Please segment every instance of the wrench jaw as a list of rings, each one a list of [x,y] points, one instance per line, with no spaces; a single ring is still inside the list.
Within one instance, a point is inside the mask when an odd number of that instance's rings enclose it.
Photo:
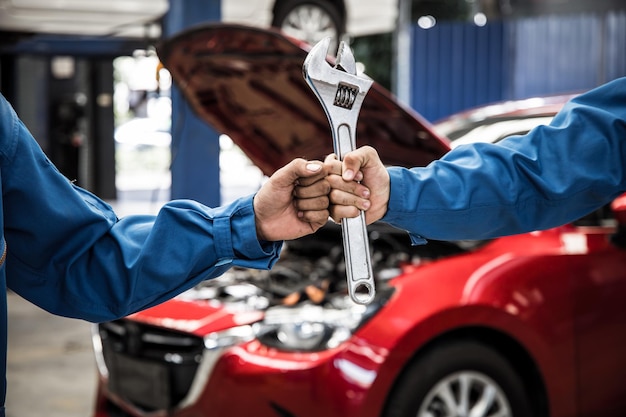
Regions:
[[[331,38],[327,37],[312,47],[303,64],[303,75],[306,81],[320,102],[330,124],[335,145],[334,150],[340,160],[350,149],[344,145],[339,146],[337,138],[341,136],[349,136],[354,147],[356,124],[362,103],[373,82],[370,78],[356,76],[356,62],[352,52],[345,42],[341,42],[339,47],[335,67],[331,66],[327,59]],[[340,130],[348,131],[347,135],[340,134]]]
[[[356,62],[351,50],[345,42],[341,41],[338,50],[336,61],[336,68],[344,71],[345,72],[356,76]]]
[[[328,80],[329,73],[332,72],[332,68],[355,77],[357,76],[356,65],[356,61],[352,52],[348,45],[342,41],[339,45],[334,67],[332,67],[326,58],[329,54],[329,46],[332,38],[328,37],[323,39],[315,45],[312,48],[305,59],[303,66],[303,72],[306,79],[309,76],[314,79],[321,80]]]
[[[352,52],[345,42],[340,43],[334,68],[327,60],[328,52],[331,38],[327,37],[312,47],[303,64],[303,76],[323,105],[330,110],[338,93],[338,87],[349,88],[352,93],[350,97],[350,106],[341,106],[350,110],[356,106],[357,117],[363,100],[373,83],[372,79],[356,76],[356,62]]]
[[[306,57],[303,66],[303,76],[319,100],[330,124],[335,153],[341,161],[345,154],[356,148],[356,129],[359,112],[365,96],[373,83],[372,79],[356,76],[356,63],[351,50],[344,42],[340,44],[335,66],[331,66],[327,60],[330,38],[325,38],[314,46]],[[360,304],[369,304],[375,297],[374,281],[364,211],[358,217],[341,220],[348,289],[349,295],[354,302]]]
[[[307,55],[303,64],[303,75],[306,80],[313,80],[322,81],[329,71],[326,67],[330,66],[326,60],[331,39],[328,37],[323,39],[315,45],[312,48]]]

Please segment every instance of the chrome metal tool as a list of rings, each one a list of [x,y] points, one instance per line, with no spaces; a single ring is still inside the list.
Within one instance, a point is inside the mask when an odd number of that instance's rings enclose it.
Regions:
[[[305,79],[321,103],[330,124],[335,153],[341,161],[345,154],[356,148],[356,126],[362,103],[373,82],[370,78],[357,76],[355,59],[348,45],[343,42],[340,43],[334,67],[327,60],[328,50],[331,38],[329,37],[322,40],[311,49],[304,62],[303,73]],[[364,211],[358,217],[345,219],[341,221],[346,269],[349,293],[353,301],[360,304],[369,304],[375,296],[375,288]]]

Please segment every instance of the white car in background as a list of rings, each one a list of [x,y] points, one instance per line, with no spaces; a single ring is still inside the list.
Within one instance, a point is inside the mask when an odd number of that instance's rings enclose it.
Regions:
[[[394,31],[398,9],[397,0],[256,0],[252,1],[232,0],[221,0],[222,21],[266,28],[276,27],[293,37],[313,44],[327,36],[340,39],[344,36],[361,36]],[[169,7],[169,0],[111,0],[104,2],[89,0],[0,0],[0,31],[47,33],[105,36],[109,35],[143,37],[149,28],[152,36],[159,37],[158,19],[166,13]]]
[[[390,32],[395,29],[398,10],[397,0],[256,0],[252,1],[230,0],[222,0],[221,7],[222,21],[229,23],[237,23],[260,27],[275,27],[280,29],[289,36],[314,44],[323,38],[329,36],[336,40],[341,40],[345,35],[353,37]]]

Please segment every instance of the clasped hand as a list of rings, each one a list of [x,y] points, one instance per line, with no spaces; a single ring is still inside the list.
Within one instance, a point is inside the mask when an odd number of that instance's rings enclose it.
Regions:
[[[256,219],[257,239],[270,241],[295,239],[313,233],[326,224],[330,217],[334,222],[340,222],[344,218],[357,217],[360,209],[365,211],[367,224],[371,224],[383,217],[386,212],[390,189],[389,176],[377,153],[373,148],[366,146],[347,154],[342,162],[337,160],[336,155],[329,155],[324,162],[296,159],[274,173],[254,197],[254,208]]]

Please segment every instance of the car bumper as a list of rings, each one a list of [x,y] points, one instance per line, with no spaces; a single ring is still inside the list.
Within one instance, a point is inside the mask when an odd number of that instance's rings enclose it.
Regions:
[[[370,388],[377,376],[379,367],[384,358],[377,347],[358,343],[358,337],[336,348],[320,352],[297,353],[280,351],[265,346],[255,340],[227,348],[205,349],[189,391],[179,403],[172,405],[158,399],[165,388],[156,378],[164,378],[163,374],[149,372],[150,366],[144,363],[142,371],[137,373],[140,364],[136,363],[132,373],[135,379],[131,382],[125,381],[125,391],[120,391],[101,369],[97,396],[95,417],[152,417],[169,416],[182,417],[219,416],[223,417],[249,415],[264,417],[350,416],[366,417],[379,415],[379,411],[367,405],[368,396],[372,395]],[[146,398],[153,398],[151,406],[146,407]]]

